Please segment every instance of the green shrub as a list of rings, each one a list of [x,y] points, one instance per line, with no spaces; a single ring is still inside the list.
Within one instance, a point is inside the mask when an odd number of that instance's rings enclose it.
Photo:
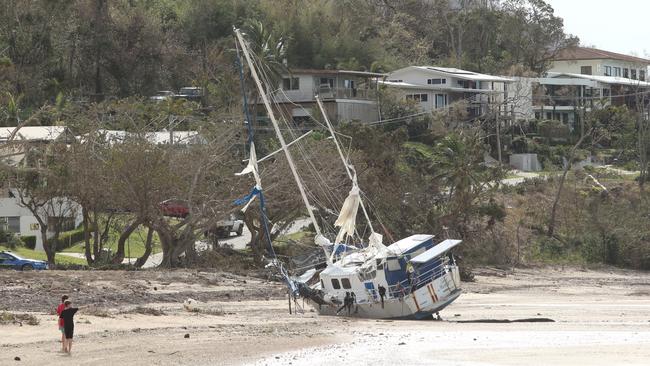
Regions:
[[[16,249],[16,247],[23,246],[24,246],[24,244],[19,236],[12,234],[11,235],[6,243],[7,246],[11,249]]]
[[[21,239],[23,242],[26,248],[33,250],[35,250],[36,244],[36,236],[30,235],[28,236],[22,236]]]
[[[84,240],[84,233],[83,228],[79,228],[71,231],[65,232],[60,234],[58,239],[56,242],[56,247],[57,251],[60,251],[70,247]]]

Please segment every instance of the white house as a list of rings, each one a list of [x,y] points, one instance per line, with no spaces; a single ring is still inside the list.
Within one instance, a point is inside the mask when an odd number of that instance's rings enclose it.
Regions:
[[[275,111],[294,123],[298,127],[303,126],[313,118],[320,119],[321,113],[318,108],[315,97],[319,96],[322,101],[330,119],[334,122],[371,122],[379,119],[379,112],[376,89],[378,80],[384,77],[384,74],[358,71],[336,70],[292,69],[290,73],[283,76],[279,86],[272,94],[272,99],[275,105]],[[260,105],[262,101],[258,101],[257,115],[257,123],[263,125],[268,122],[265,110]]]
[[[552,62],[548,72],[553,73],[577,74],[599,76],[614,77],[642,81],[646,81],[648,69],[650,65],[650,60],[628,55],[621,54],[593,48],[581,47],[570,47],[559,52]]]
[[[0,227],[5,231],[10,231],[21,236],[35,236],[36,240],[35,250],[43,250],[43,242],[39,224],[35,216],[28,209],[21,205],[18,193],[15,189],[5,188],[0,193]],[[78,204],[66,198],[59,198],[53,200],[42,209],[39,216],[47,218],[48,228],[48,238],[54,235],[53,227],[55,221],[60,223],[62,231],[71,230],[81,224],[82,220],[81,208]]]
[[[447,109],[449,105],[462,101],[468,103],[468,111],[471,117],[477,117],[486,114],[492,106],[502,104],[505,100],[508,89],[507,85],[513,82],[512,79],[453,68],[448,68],[429,66],[410,66],[389,73],[385,81],[381,82],[385,86],[399,90],[404,98],[414,100],[418,102],[423,111],[432,111],[438,109]]]
[[[25,155],[32,148],[56,142],[67,143],[74,141],[74,137],[66,126],[30,126],[22,127],[16,131],[16,127],[0,127],[0,158],[5,164],[13,165],[26,164]],[[7,231],[11,231],[22,236],[36,236],[36,249],[43,249],[40,227],[36,218],[31,212],[20,204],[18,192],[10,187],[4,182],[0,182],[0,228]],[[73,228],[81,223],[81,213],[76,204],[68,199],[54,199],[43,212],[43,216],[47,217],[49,228],[53,225],[49,225],[56,220],[63,223],[64,229]],[[12,133],[14,137],[12,143],[8,141]],[[30,163],[38,164],[41,162],[37,161]]]

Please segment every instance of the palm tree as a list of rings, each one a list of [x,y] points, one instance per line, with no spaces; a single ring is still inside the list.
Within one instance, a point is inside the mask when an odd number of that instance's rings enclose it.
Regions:
[[[430,168],[434,173],[434,178],[440,181],[441,186],[447,190],[447,210],[450,221],[462,235],[465,225],[476,207],[477,201],[489,187],[488,183],[492,181],[498,176],[484,164],[484,146],[478,133],[469,130],[450,134],[437,144],[434,150],[435,154]]]
[[[265,91],[268,94],[277,88],[282,79],[282,75],[288,73],[286,62],[286,41],[284,37],[265,26],[260,20],[249,20],[244,23],[243,30],[252,56],[257,64],[258,72],[263,79]],[[255,124],[257,116],[259,94],[256,88],[250,88],[252,95],[252,106],[253,114],[251,123]]]

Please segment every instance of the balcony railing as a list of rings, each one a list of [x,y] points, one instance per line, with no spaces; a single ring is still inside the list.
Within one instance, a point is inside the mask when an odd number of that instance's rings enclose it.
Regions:
[[[323,99],[352,99],[373,100],[377,98],[376,90],[372,89],[341,88],[336,88],[322,87],[324,88],[319,88],[314,92],[317,94]]]
[[[377,96],[376,90],[370,89],[337,88],[322,87],[324,88],[317,88],[312,91],[293,90],[291,91],[277,91],[274,96],[274,99],[278,102],[303,102],[314,101],[316,95],[319,95],[322,100],[341,99],[366,100],[375,100]]]

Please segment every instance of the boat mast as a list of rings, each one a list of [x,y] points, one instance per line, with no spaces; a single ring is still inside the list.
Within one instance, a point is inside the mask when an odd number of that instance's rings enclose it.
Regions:
[[[315,229],[317,235],[322,235],[320,228],[317,222],[307,196],[301,180],[298,174],[292,157],[287,147],[287,145],[281,132],[268,98],[260,80],[256,69],[253,64],[247,45],[239,29],[235,29],[235,33],[242,48],[242,51],[248,64],[252,76],[255,82],[266,109],[273,126],[276,134],[284,152],[291,171],[298,187],[302,198]],[[329,263],[329,255],[323,246],[323,250],[324,250]]]
[[[330,122],[321,100],[319,96],[316,96],[316,100],[319,107],[323,116],[327,126],[336,146],[337,150],[345,168],[348,175],[351,180],[354,181],[353,175],[350,168],[349,164],[345,158],[333,128]],[[362,199],[360,199],[360,204],[365,217],[368,224],[372,232],[375,233],[370,219]]]

